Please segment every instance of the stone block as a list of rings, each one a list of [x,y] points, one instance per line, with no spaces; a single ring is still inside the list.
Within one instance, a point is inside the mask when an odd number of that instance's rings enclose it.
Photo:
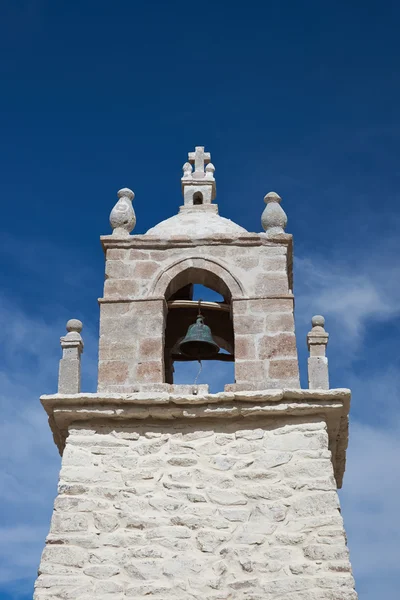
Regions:
[[[81,388],[81,360],[80,356],[75,359],[67,357],[63,357],[60,361],[59,366],[58,389],[58,393],[70,394],[79,393]]]
[[[270,256],[262,257],[260,262],[260,266],[263,271],[270,272],[286,272],[287,268],[287,260],[285,255],[277,255],[272,257]]]
[[[275,312],[282,313],[289,313],[293,315],[294,303],[293,299],[289,298],[264,298],[262,299],[256,299],[248,301],[248,305],[249,311],[253,314],[263,314],[268,315]]]
[[[132,248],[127,251],[128,255],[128,260],[131,261],[144,261],[149,259],[150,257],[150,251]]]
[[[129,342],[123,343],[108,341],[104,339],[100,339],[99,348],[99,361],[137,361],[139,355],[137,339],[133,339]]]
[[[97,579],[108,579],[108,578],[119,574],[121,570],[118,565],[108,564],[104,564],[98,565],[94,565],[88,566],[83,569],[84,574]]]
[[[163,340],[159,337],[157,338],[148,338],[142,339],[139,343],[139,355],[140,360],[157,360],[161,361],[163,357]]]
[[[119,280],[129,279],[131,276],[130,267],[129,263],[125,262],[121,260],[107,260],[105,273],[107,278],[112,279],[121,279]]]
[[[328,359],[324,356],[312,356],[308,358],[308,380],[310,389],[329,389],[329,380],[328,363]]]
[[[119,260],[123,260],[127,258],[128,258],[129,254],[130,251],[126,249],[114,248],[108,248],[106,254],[106,261]]]
[[[239,382],[232,384],[227,384],[223,387],[225,392],[232,392],[251,391],[262,390],[271,387],[269,381],[265,380],[256,381],[252,380],[253,381],[245,381]]]
[[[116,343],[131,343],[137,336],[139,332],[139,319],[130,313],[127,313],[115,318],[103,317],[100,322],[100,342],[103,346],[107,343],[113,342]]]
[[[94,515],[94,523],[97,530],[103,532],[111,532],[119,527],[119,521],[117,515],[109,514],[111,513],[96,512]]]
[[[114,302],[110,303],[100,303],[100,321],[104,319],[109,319],[118,318],[129,313],[131,307],[131,303],[127,302],[120,302],[122,303]]]
[[[235,360],[255,360],[256,356],[255,344],[253,336],[249,335],[235,335]]]
[[[139,317],[147,316],[151,316],[156,319],[163,318],[166,311],[166,302],[163,300],[147,300],[139,301],[139,300],[131,303],[130,305],[132,313]]]
[[[252,256],[244,255],[241,253],[233,256],[233,260],[234,264],[238,266],[238,267],[247,271],[254,269],[258,267],[260,262],[260,257],[257,255]]]
[[[88,550],[75,546],[71,546],[47,545],[43,551],[42,562],[47,563],[52,563],[56,565],[62,565],[79,568],[83,566],[88,560],[89,555]]]
[[[140,279],[147,280],[151,279],[160,268],[156,262],[150,261],[140,261],[135,264],[133,271],[133,276]]]
[[[265,332],[274,334],[277,333],[287,332],[294,333],[294,318],[292,313],[280,313],[266,314],[266,323]]]
[[[161,361],[148,361],[146,362],[138,363],[136,370],[136,381],[139,383],[150,383],[148,382],[160,383],[163,381],[164,375]]]
[[[118,384],[125,383],[128,379],[129,367],[129,363],[122,361],[115,360],[105,361],[101,360],[99,364],[99,375],[98,380],[99,386],[103,386],[109,384]]]
[[[279,360],[271,360],[269,364],[269,377],[273,379],[280,379],[295,378],[299,376],[298,361],[294,359],[285,360],[287,359],[281,359]]]
[[[349,554],[347,549],[344,544],[338,545],[324,545],[313,544],[304,547],[304,556],[309,559],[313,560],[328,561],[335,561],[340,560],[340,561],[348,559]]]
[[[241,315],[246,314],[250,312],[250,308],[252,301],[239,299],[233,299],[232,302],[232,307],[233,313],[236,317],[236,315]]]
[[[234,327],[235,335],[252,335],[259,334],[264,332],[264,317],[260,316],[256,316],[245,314],[241,315],[234,315]]]
[[[259,342],[259,358],[263,359],[284,358],[293,358],[297,359],[296,339],[294,334],[283,333],[272,336],[263,336]]]
[[[273,295],[288,294],[289,290],[288,283],[288,279],[286,274],[279,272],[274,273],[264,273],[258,277],[255,286],[255,294],[261,296],[268,296]]]
[[[235,380],[238,382],[247,381],[251,382],[258,381],[264,381],[266,377],[265,376],[264,362],[259,360],[247,360],[243,361],[237,360],[235,362]]]
[[[85,514],[75,514],[54,512],[51,523],[51,533],[59,533],[80,532],[88,530],[88,516]]]
[[[104,286],[104,298],[134,298],[138,296],[139,292],[139,285],[137,281],[132,279],[106,279]]]
[[[332,491],[326,492],[316,492],[300,497],[292,503],[291,512],[297,517],[310,517],[324,515],[333,513],[334,511],[339,509],[339,501],[336,493]]]

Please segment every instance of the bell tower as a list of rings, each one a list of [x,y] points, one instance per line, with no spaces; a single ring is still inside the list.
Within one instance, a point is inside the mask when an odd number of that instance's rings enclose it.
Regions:
[[[328,338],[323,317],[315,315],[307,339],[309,388],[301,390],[294,324],[292,272],[292,235],[285,233],[287,220],[277,193],[267,193],[261,221],[264,232],[252,233],[218,214],[213,163],[203,147],[196,147],[183,167],[182,190],[184,201],[177,214],[141,235],[130,235],[136,223],[132,190],[123,188],[109,218],[113,232],[101,238],[106,260],[106,277],[100,309],[98,392],[88,394],[80,391],[80,362],[83,349],[82,324],[74,318],[67,323],[67,335],[61,338],[63,354],[60,362],[58,394],[41,396],[62,460],[58,494],[35,589],[35,600],[145,598],[182,600],[303,599],[356,600],[337,491],[344,475],[350,393],[348,389],[329,389],[326,349]],[[175,363],[195,360],[234,363],[235,381],[213,395],[206,384],[181,385],[174,380]],[[198,302],[193,299],[193,286],[199,283],[221,294],[222,302]]]

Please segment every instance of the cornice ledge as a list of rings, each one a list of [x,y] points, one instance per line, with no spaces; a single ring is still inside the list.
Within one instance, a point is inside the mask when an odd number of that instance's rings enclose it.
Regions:
[[[40,400],[47,413],[55,442],[62,455],[64,449],[69,427],[74,423],[85,421],[116,421],[114,422],[153,420],[163,421],[207,419],[257,418],[298,417],[321,415],[327,423],[330,446],[337,485],[341,487],[345,464],[348,435],[348,418],[351,394],[349,389],[339,388],[329,390],[289,389],[240,392],[222,392],[215,394],[173,394],[166,392],[142,392],[122,394],[112,393],[91,393],[42,395]]]
[[[175,235],[168,238],[161,238],[157,236],[148,234],[123,236],[119,237],[115,235],[104,235],[99,238],[104,250],[116,248],[130,248],[153,249],[171,247],[196,247],[200,245],[224,245],[231,244],[240,246],[283,245],[291,245],[292,239],[292,234],[281,234],[274,236],[266,236],[265,233],[249,233],[235,235],[227,234],[214,234],[211,236],[200,236],[196,238],[183,235]]]

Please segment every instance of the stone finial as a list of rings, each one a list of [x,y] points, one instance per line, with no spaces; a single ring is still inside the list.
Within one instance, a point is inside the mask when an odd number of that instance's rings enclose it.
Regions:
[[[206,179],[214,179],[215,167],[211,162],[206,166],[205,171],[206,175]]]
[[[262,226],[266,233],[271,235],[283,233],[287,224],[287,216],[283,209],[280,207],[281,198],[276,192],[269,192],[264,198],[266,206],[262,214],[261,220]]]
[[[113,235],[128,236],[134,228],[136,224],[136,218],[132,203],[135,196],[134,192],[128,188],[120,189],[117,194],[119,199],[113,208],[110,214],[110,223],[113,230]]]
[[[71,394],[80,393],[81,377],[81,356],[84,346],[80,332],[82,331],[83,325],[81,321],[77,319],[71,319],[66,323],[66,328],[68,333],[60,338],[60,342],[62,349],[62,356],[59,365],[58,393]]]
[[[205,151],[203,146],[197,146],[194,152],[188,152],[188,161],[183,166],[183,176],[181,180],[185,207],[189,207],[203,205],[210,205],[216,194],[216,186],[214,176],[215,168],[211,162],[211,154]]]
[[[185,179],[191,178],[193,169],[191,163],[189,162],[185,162],[182,168],[183,170],[183,178],[187,178]]]
[[[82,331],[83,325],[81,321],[77,319],[69,319],[66,325],[66,329],[68,333],[75,332],[79,334]]]
[[[328,343],[329,334],[325,330],[325,320],[323,316],[319,315],[315,315],[312,319],[312,329],[307,335],[307,344],[310,354],[308,361],[308,380],[310,389],[329,389],[328,359],[326,357],[326,347]]]

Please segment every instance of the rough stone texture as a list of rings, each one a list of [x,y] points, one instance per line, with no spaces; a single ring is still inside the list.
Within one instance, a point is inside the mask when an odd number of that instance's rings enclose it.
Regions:
[[[309,387],[314,389],[317,388],[325,389],[329,389],[328,361],[328,359],[324,356],[314,356],[308,358],[308,377]]]
[[[81,321],[77,319],[71,319],[66,323],[67,335],[61,337],[60,342],[62,349],[62,357],[59,363],[58,393],[70,394],[79,393],[81,388],[81,356],[84,346],[82,338],[80,334],[83,326]]]
[[[129,188],[124,188],[118,191],[118,201],[110,213],[110,224],[113,230],[113,234],[117,236],[128,236],[130,232],[134,229],[136,222],[136,217],[132,206],[132,202],[134,198],[134,193]]]
[[[356,600],[332,467],[325,422],[317,416],[305,419],[249,419],[244,422],[211,421],[194,424],[180,421],[171,424],[159,422],[122,424],[111,423],[71,425],[62,463],[58,495],[36,586],[35,600],[111,598],[210,599],[240,600],[246,598],[269,600],[285,599]]]
[[[281,199],[279,195],[274,192],[269,192],[264,198],[264,202],[267,203],[261,218],[262,228],[269,234],[283,233],[287,223],[287,218],[286,214],[280,205]]]
[[[164,362],[163,343],[165,326],[164,321],[165,301],[160,300],[125,303],[101,303],[98,391],[131,391],[134,385],[140,383],[162,383],[164,375]]]
[[[194,394],[193,386],[177,385],[168,385],[169,391],[165,392],[165,386],[161,385],[159,390],[154,389],[154,384],[148,384],[148,390],[130,394],[95,394],[91,393],[64,395],[59,394],[42,396],[41,401],[48,415],[54,439],[62,455],[69,429],[72,424],[84,421],[91,422],[115,421],[119,427],[124,420],[129,424],[132,420],[191,421],[195,429],[197,419],[229,421],[233,419],[268,418],[313,418],[317,415],[324,418],[327,425],[332,462],[338,487],[341,487],[345,464],[345,458],[348,436],[348,416],[350,404],[350,391],[346,389],[324,390],[291,390],[235,391],[210,394],[206,385],[197,386]]]
[[[236,335],[235,348],[235,384],[226,386],[226,390],[243,389],[253,390],[265,387],[274,388],[287,387],[296,388],[300,387],[296,343],[294,331],[293,302],[285,298],[240,300],[233,303],[234,330]]]
[[[308,361],[308,377],[309,387],[314,389],[318,388],[325,389],[329,389],[329,383],[328,360],[326,357],[326,348],[328,343],[329,335],[324,329],[325,321],[324,317],[320,315],[315,315],[312,319],[312,329],[307,335],[307,343],[310,354]]]
[[[215,205],[203,205],[182,213],[175,218],[194,218],[196,222],[196,237],[191,238],[187,226],[174,227],[174,232],[182,230],[183,235],[165,238],[161,233],[117,239],[113,236],[102,237],[106,255],[106,276],[104,296],[101,300],[99,363],[99,391],[120,392],[132,392],[138,384],[165,383],[164,352],[163,347],[167,310],[166,299],[189,283],[201,283],[219,292],[231,302],[235,342],[235,385],[240,389],[260,389],[286,387],[299,388],[299,375],[295,363],[297,359],[291,286],[291,236],[284,234],[268,239],[261,234],[249,234],[239,227],[234,236],[228,226],[221,232],[213,226],[213,218],[223,220],[217,215],[208,211]],[[214,236],[201,224],[203,219],[214,232]],[[286,360],[280,365],[274,363],[270,369],[270,360]],[[143,348],[152,346],[151,355]]]

